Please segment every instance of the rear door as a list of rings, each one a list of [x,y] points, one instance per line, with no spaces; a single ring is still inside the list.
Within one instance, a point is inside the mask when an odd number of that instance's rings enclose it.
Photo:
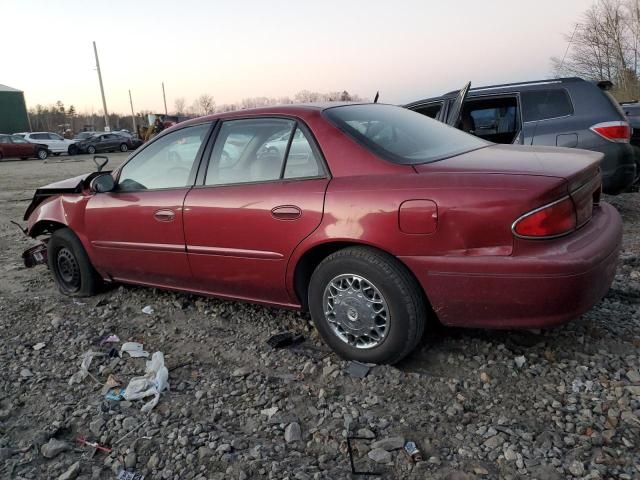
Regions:
[[[51,150],[57,153],[66,153],[67,149],[67,146],[64,140],[61,136],[54,133],[47,133],[49,139],[48,143]]]
[[[184,212],[184,227],[188,258],[198,289],[208,293],[252,300],[291,304],[292,300],[286,291],[285,278],[287,263],[294,248],[319,226],[322,218],[325,191],[329,182],[329,176],[319,149],[305,126],[291,118],[262,118],[231,120],[221,123],[213,146],[205,157],[209,157],[208,167],[200,185],[193,188],[186,197]],[[280,141],[286,134],[287,142]]]
[[[18,136],[10,136],[13,146],[13,156],[20,157],[29,157],[34,156],[35,152],[35,146],[31,143]]]
[[[192,280],[185,249],[183,218],[183,201],[194,182],[202,149],[209,135],[211,122],[178,129],[152,142],[133,156],[117,173],[117,185],[113,192],[95,194],[89,201],[85,211],[86,233],[92,248],[92,261],[100,271],[116,279],[173,288],[191,288]]]
[[[522,104],[523,130],[524,145],[541,145],[571,147],[577,147],[580,140],[578,131],[584,126],[573,117],[574,110],[571,99],[566,89],[558,87],[544,89],[532,90],[525,90],[520,93]]]
[[[447,115],[446,123],[451,126],[456,127],[458,126],[463,105],[465,101],[472,83],[468,82],[460,91],[458,95],[451,105],[451,106]]]

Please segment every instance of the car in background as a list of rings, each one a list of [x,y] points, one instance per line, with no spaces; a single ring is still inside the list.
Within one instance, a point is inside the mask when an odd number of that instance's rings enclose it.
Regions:
[[[79,140],[86,140],[91,137],[97,134],[101,133],[102,132],[92,131],[84,131],[76,134],[73,139],[74,140],[78,141]]]
[[[228,112],[181,123],[154,137],[112,172],[99,171],[38,188],[24,216],[28,236],[45,240],[22,254],[27,267],[47,263],[59,291],[72,297],[96,294],[102,282],[130,283],[309,311],[321,336],[343,358],[379,364],[400,362],[420,341],[431,317],[449,326],[500,328],[544,328],[577,318],[605,295],[614,279],[622,237],[622,221],[616,209],[601,200],[601,153],[565,148],[498,145],[473,136],[406,109],[388,104],[325,104],[270,107]],[[304,165],[290,148],[267,148],[286,136],[306,145]]]
[[[131,134],[129,131],[125,130],[119,130],[117,131],[113,131],[112,133],[122,136],[129,139],[131,144],[131,149],[135,149],[142,145],[143,141],[139,139],[137,135]]]
[[[628,190],[636,178],[636,163],[634,151],[630,143],[631,129],[623,111],[610,94],[611,82],[606,81],[594,83],[578,78],[561,78],[550,80],[545,80],[471,88],[469,83],[462,90],[450,92],[442,96],[415,101],[404,106],[409,109],[441,121],[493,143],[506,144],[553,146],[584,149],[603,153],[604,157],[601,164],[604,193],[617,194]]]
[[[17,135],[8,135],[0,134],[0,160],[6,158],[20,158],[24,160],[30,158],[36,158],[44,160],[48,157],[51,152],[46,144],[42,144],[32,143]]]
[[[96,133],[84,139],[79,140],[74,144],[79,153],[85,153],[92,154],[100,152],[113,152],[115,151],[126,152],[139,146],[129,138],[115,133],[105,132],[103,133]]]
[[[624,102],[620,104],[627,118],[632,130],[630,142],[634,149],[636,164],[636,178],[635,185],[640,185],[640,104],[637,100],[632,102]]]
[[[24,132],[20,133],[15,133],[14,136],[19,136],[32,143],[42,144],[47,145],[47,148],[56,156],[57,156],[63,153],[71,155],[76,153],[74,145],[76,141],[63,138],[62,136],[51,132]]]

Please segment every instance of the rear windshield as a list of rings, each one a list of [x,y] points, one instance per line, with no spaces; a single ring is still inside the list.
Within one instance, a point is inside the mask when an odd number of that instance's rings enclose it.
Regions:
[[[433,162],[487,146],[487,142],[418,113],[399,107],[380,104],[367,104],[363,105],[349,105],[329,108],[324,111],[325,116],[340,129],[370,150],[389,161],[401,164],[419,164]]]

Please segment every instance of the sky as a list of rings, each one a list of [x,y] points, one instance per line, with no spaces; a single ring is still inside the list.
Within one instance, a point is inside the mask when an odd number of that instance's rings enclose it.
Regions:
[[[135,111],[164,111],[161,82],[165,82],[168,110],[173,110],[175,98],[184,97],[189,106],[200,94],[210,94],[217,104],[238,102],[247,96],[292,97],[302,89],[322,92],[346,90],[372,99],[379,90],[381,103],[402,103],[445,93],[471,81],[475,86],[546,78],[551,75],[550,56],[563,57],[567,44],[566,37],[593,0],[538,0],[534,3],[509,0],[326,0],[318,1],[296,0],[135,0],[84,1],[69,0],[0,0],[2,59],[0,63],[0,83],[23,90],[29,107],[52,104],[59,100],[81,112],[102,112],[102,106],[92,44],[96,40],[109,112],[130,113],[128,90],[132,92]]]

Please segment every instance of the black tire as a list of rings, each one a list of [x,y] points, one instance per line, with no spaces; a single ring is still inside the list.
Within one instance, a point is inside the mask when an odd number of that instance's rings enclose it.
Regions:
[[[93,146],[91,145],[87,147],[87,153],[90,154],[95,154],[96,152],[96,148]]]
[[[58,156],[60,156],[60,153],[53,153],[53,155],[57,157]]]
[[[385,253],[369,247],[349,247],[331,254],[320,263],[312,275],[309,286],[308,297],[309,308],[314,324],[325,341],[337,354],[346,359],[379,364],[394,364],[406,357],[416,346],[422,337],[427,319],[427,311],[424,295],[421,288],[405,266],[393,257]],[[376,344],[367,348],[358,348],[345,341],[334,329],[325,315],[325,291],[331,282],[340,276],[351,277],[356,276],[366,281],[359,285],[368,284],[378,291],[386,305],[384,310],[387,316],[383,337],[369,339]],[[357,312],[350,320],[356,322],[378,322],[378,315],[372,303],[368,312],[374,320],[370,320],[363,315],[359,318]],[[340,308],[347,309],[350,316],[353,309],[349,307],[349,301],[362,302],[346,293]]]
[[[123,152],[127,152],[129,149],[127,144],[126,143],[122,143],[120,146],[120,151]]]
[[[74,155],[78,153],[77,147],[73,146],[75,145],[70,145],[68,148],[68,152],[67,152],[70,156]]]
[[[100,277],[94,269],[82,244],[74,232],[66,227],[55,231],[49,240],[47,250],[49,267],[60,292],[68,296],[83,297],[94,295],[101,283]]]
[[[4,159],[3,158],[3,155],[1,151],[0,153],[0,160]]]
[[[47,159],[49,155],[47,150],[42,148],[40,149],[38,149],[38,151],[36,153],[38,159],[43,160]]]

